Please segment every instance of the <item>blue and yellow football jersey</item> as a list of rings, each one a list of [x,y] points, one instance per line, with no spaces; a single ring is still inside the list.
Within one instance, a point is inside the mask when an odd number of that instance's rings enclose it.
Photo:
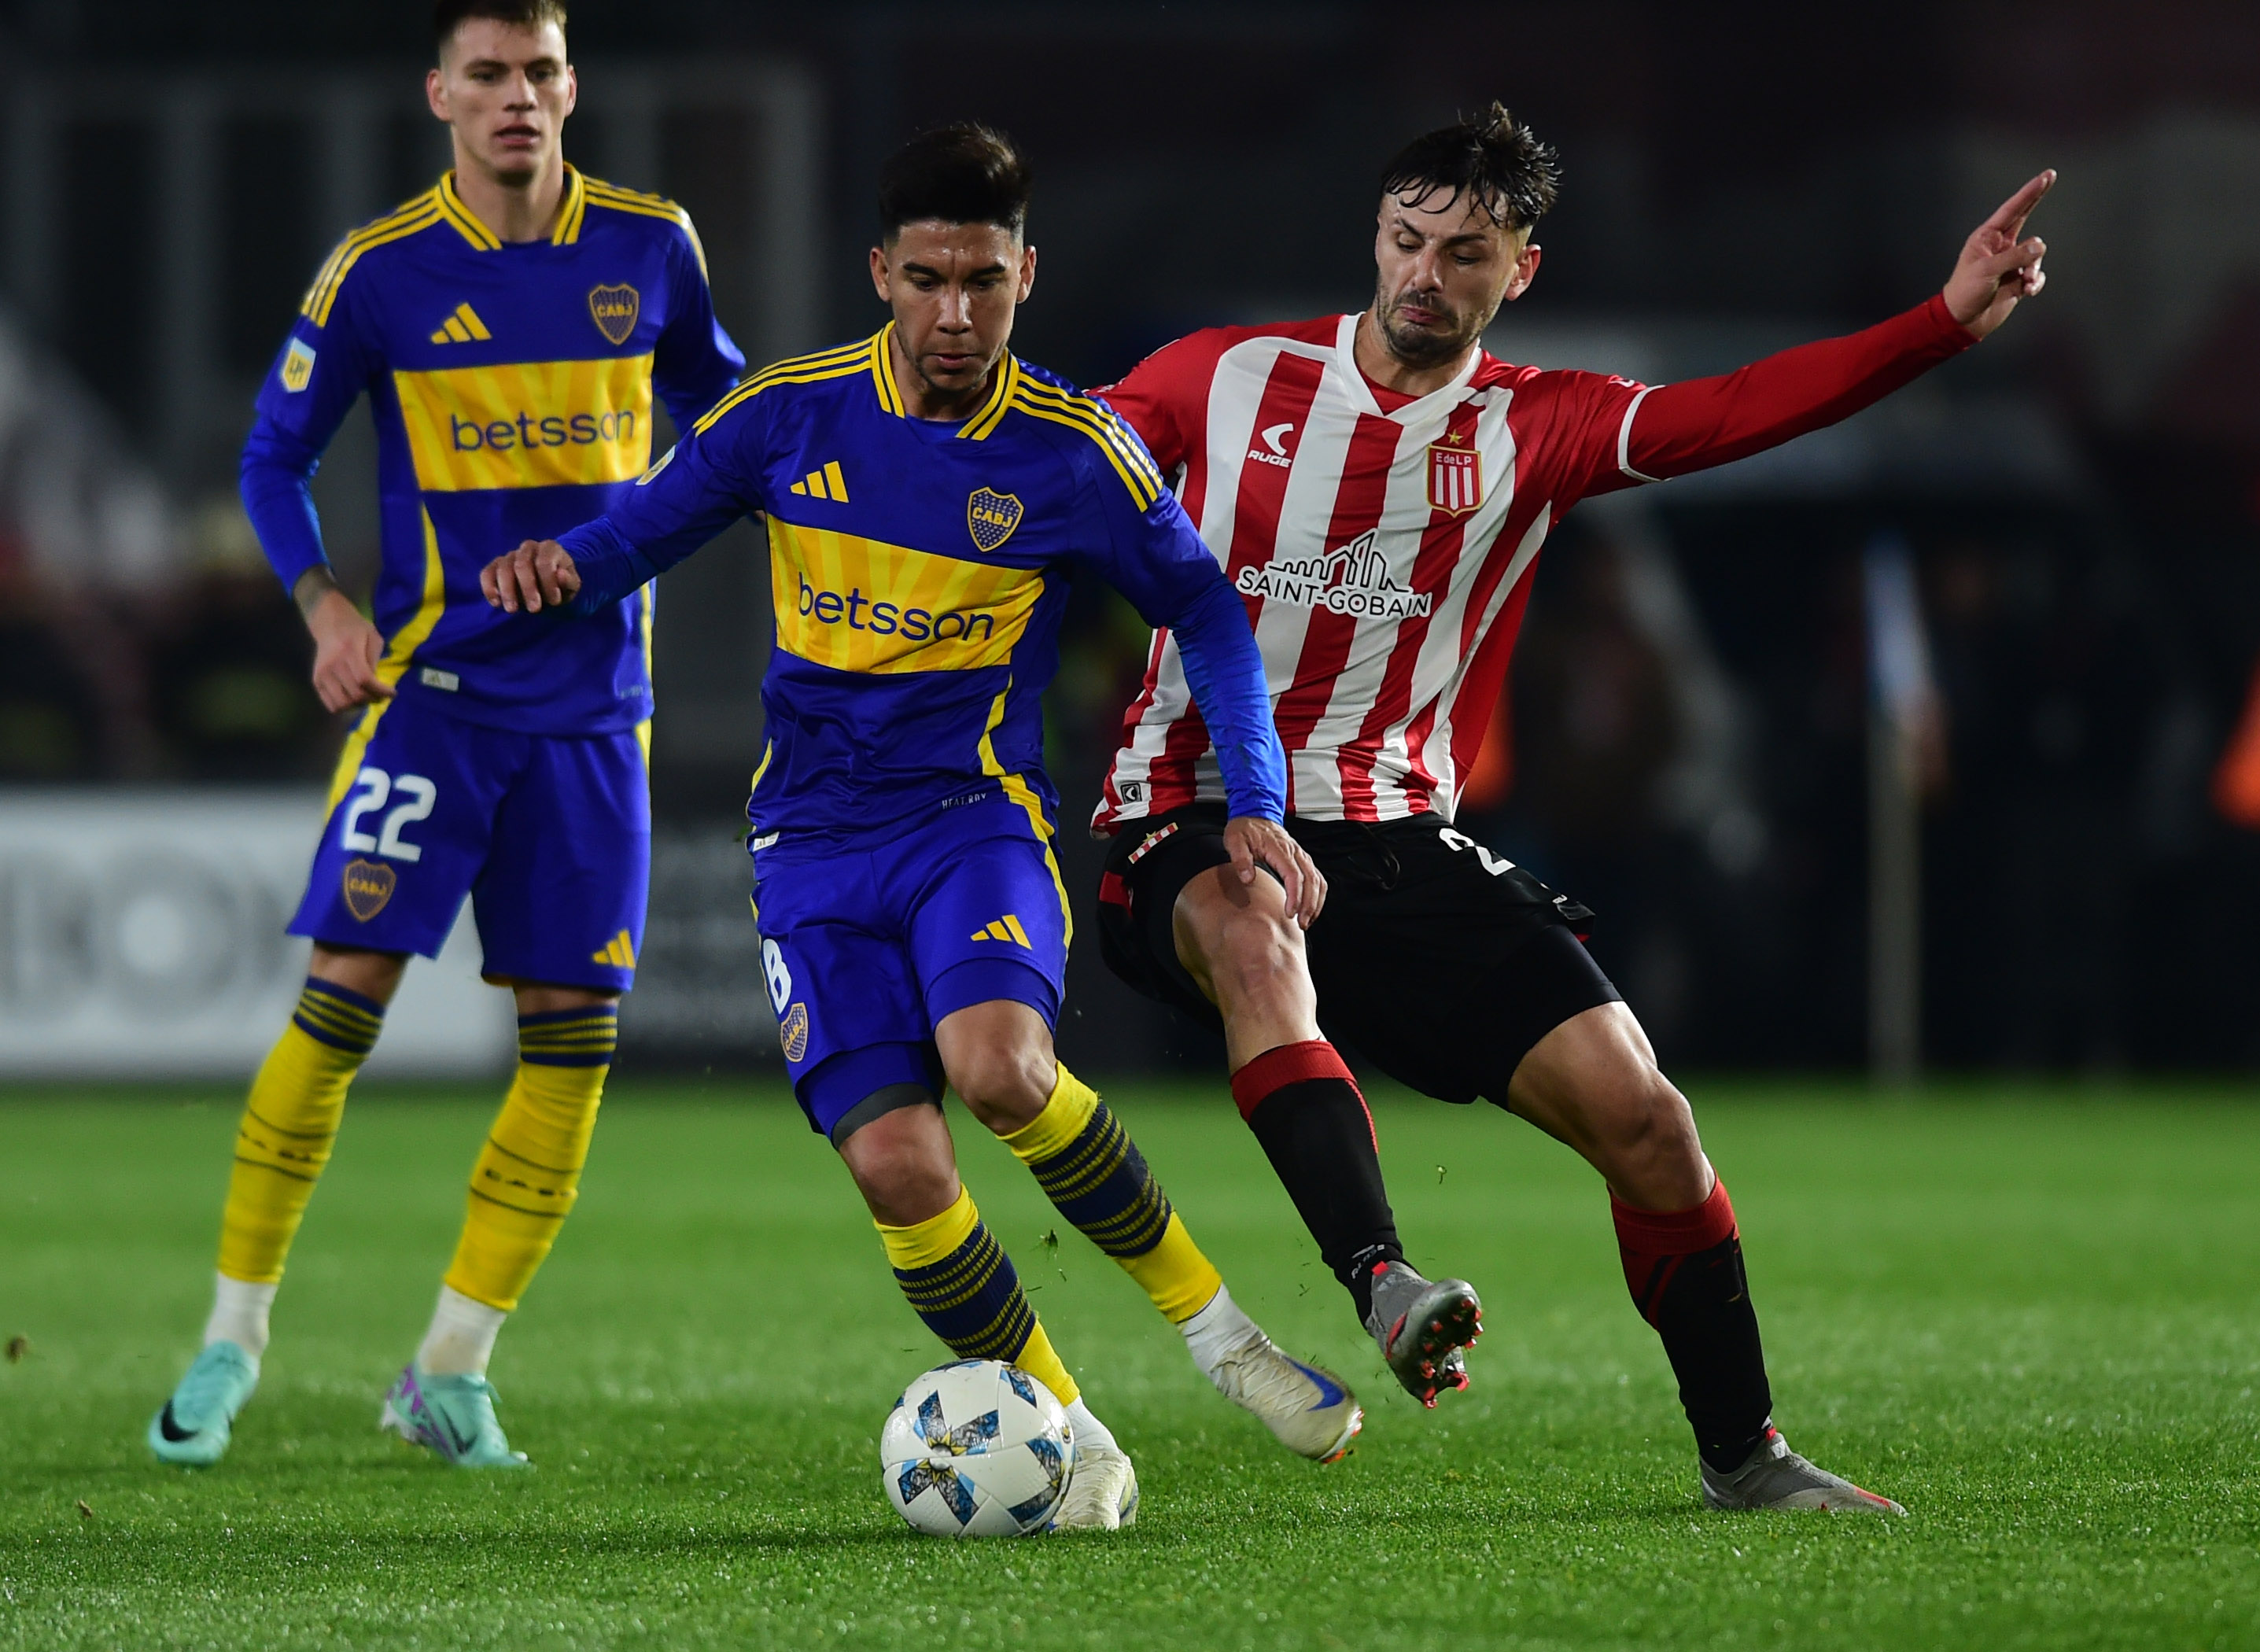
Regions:
[[[714,317],[701,249],[686,213],[665,199],[618,189],[570,169],[555,228],[543,242],[505,245],[463,206],[450,173],[430,190],[345,238],[320,270],[261,394],[242,462],[243,497],[265,550],[287,589],[325,557],[306,483],[355,398],[368,394],[377,431],[382,569],[374,596],[375,619],[388,643],[381,674],[403,694],[466,719],[526,733],[585,734],[630,729],[651,716],[649,592],[594,626],[540,632],[509,625],[480,596],[478,570],[527,538],[548,538],[605,511],[650,461],[654,388],[683,428],[735,383],[745,361]]]
[[[1140,441],[1105,406],[1007,354],[979,411],[960,423],[909,418],[891,368],[889,327],[869,340],[764,368],[714,407],[604,518],[561,537],[585,583],[566,613],[595,613],[672,566],[744,513],[767,518],[776,641],[762,689],[768,736],[747,811],[756,831],[854,838],[1001,790],[1029,810],[1045,837],[1057,800],[1042,768],[1041,692],[1054,674],[1069,565],[1082,564],[1120,590],[1151,623],[1175,629],[1237,813],[1281,818],[1284,765],[1245,611]]]

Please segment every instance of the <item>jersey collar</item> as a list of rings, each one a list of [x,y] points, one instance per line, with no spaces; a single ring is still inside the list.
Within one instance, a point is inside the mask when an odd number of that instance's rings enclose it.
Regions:
[[[964,421],[955,434],[962,439],[985,440],[1000,423],[1021,383],[1022,374],[1017,357],[1008,351],[993,377],[991,393],[978,411]],[[890,342],[896,325],[891,320],[872,339],[869,367],[881,410],[898,418],[909,417],[892,368]]]
[[[474,249],[483,251],[499,250],[504,243],[464,204],[455,187],[455,173],[451,168],[440,180],[436,191],[440,214]],[[565,184],[549,242],[558,246],[576,244],[586,214],[586,190],[582,175],[569,162],[564,167]]]
[[[1479,347],[1471,353],[1465,367],[1448,383],[1390,412],[1382,411],[1357,364],[1355,353],[1355,329],[1362,311],[1340,317],[1335,343],[1336,375],[1355,410],[1369,416],[1388,418],[1408,427],[1418,423],[1435,407],[1458,402],[1483,361],[1484,351]]]

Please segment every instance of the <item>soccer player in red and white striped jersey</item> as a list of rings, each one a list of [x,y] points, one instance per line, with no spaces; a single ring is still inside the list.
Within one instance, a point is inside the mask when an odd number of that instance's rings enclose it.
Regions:
[[[1506,363],[1480,344],[1500,305],[1528,290],[1541,260],[1532,232],[1558,183],[1554,154],[1498,105],[1408,145],[1382,179],[1374,302],[1362,313],[1201,332],[1163,348],[1103,394],[1146,441],[1243,598],[1260,645],[1290,771],[1290,828],[1325,876],[1323,912],[1227,861],[1218,767],[1171,637],[1159,632],[1093,826],[1116,839],[1101,888],[1102,941],[1111,966],[1139,989],[1225,1028],[1236,1099],[1393,1370],[1424,1401],[1466,1381],[1460,1348],[1480,1329],[1474,1291],[1460,1281],[1427,1282],[1404,1263],[1362,1098],[1318,1024],[1321,1018],[1388,1074],[1445,1101],[1492,1100],[1578,1149],[1606,1178],[1633,1298],[1661,1335],[1697,1439],[1704,1496],[1716,1506],[1897,1508],[1792,1454],[1777,1433],[1733,1211],[1682,1095],[1661,1073],[1636,1019],[1579,942],[1587,912],[1451,827],[1455,802],[1497,701],[1546,533],[1580,498],[1729,462],[1845,418],[1978,341],[2042,286],[2042,243],[2021,231],[2054,174],[2034,178],[1970,237],[1942,292],[1866,331],[1792,349],[1722,376],[1666,385]]]

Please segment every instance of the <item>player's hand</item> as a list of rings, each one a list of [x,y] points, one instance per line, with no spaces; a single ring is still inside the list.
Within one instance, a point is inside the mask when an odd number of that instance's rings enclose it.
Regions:
[[[333,713],[393,697],[396,690],[380,678],[376,668],[385,648],[380,632],[333,584],[314,598],[305,618],[317,646],[311,681],[325,711]]]
[[[1942,295],[1955,319],[1978,338],[1983,338],[1999,326],[2022,299],[2039,294],[2046,280],[2041,263],[2046,249],[2040,237],[2021,238],[2026,218],[2056,182],[2056,173],[2050,168],[2032,179],[1970,235]]]
[[[1223,834],[1234,869],[1243,884],[1252,884],[1260,873],[1259,866],[1269,866],[1282,883],[1289,908],[1301,928],[1307,929],[1321,912],[1327,893],[1327,882],[1305,852],[1280,824],[1260,817],[1235,817],[1227,822]]]
[[[481,589],[490,604],[510,612],[540,612],[545,605],[561,606],[578,592],[583,583],[572,558],[556,540],[525,540],[515,551],[494,560],[480,571]]]

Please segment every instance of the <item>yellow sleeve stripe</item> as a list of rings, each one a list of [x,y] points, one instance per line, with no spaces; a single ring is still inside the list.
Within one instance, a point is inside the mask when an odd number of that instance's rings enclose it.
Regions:
[[[868,340],[857,344],[775,363],[744,380],[694,423],[692,435],[699,434],[735,407],[765,390],[779,384],[809,383],[864,372],[872,356],[872,344]]]
[[[1084,398],[1070,397],[1025,378],[1014,404],[1019,411],[1083,432],[1100,447],[1141,512],[1152,507],[1164,488],[1152,461],[1134,446],[1125,441],[1096,404]]]
[[[989,402],[957,433],[962,439],[983,440],[996,429],[1008,410],[1023,378],[1017,358],[1008,353],[1004,359],[1003,370],[998,373]]]
[[[687,211],[677,204],[662,197],[627,190],[592,178],[585,180],[585,200],[590,204],[658,218],[674,223],[683,231],[691,246],[703,277],[707,268],[703,246]],[[574,227],[577,235],[579,226],[577,218]]]
[[[1157,487],[1164,485],[1160,472],[1142,447],[1111,410],[1095,399],[1066,392],[1033,380],[1023,380],[1024,395],[1075,414],[1095,426],[1113,450]]]
[[[570,245],[577,242],[585,215],[587,195],[583,175],[569,164],[565,168],[566,189],[552,237],[552,245]]]
[[[454,185],[454,175],[452,170],[442,176],[438,190],[439,203],[443,216],[476,249],[489,251],[499,250],[502,245],[498,238],[462,203]]]
[[[411,235],[439,222],[440,211],[436,190],[428,190],[385,216],[346,236],[322,266],[302,303],[302,313],[319,325],[325,325],[343,281],[361,255],[374,247]]]

